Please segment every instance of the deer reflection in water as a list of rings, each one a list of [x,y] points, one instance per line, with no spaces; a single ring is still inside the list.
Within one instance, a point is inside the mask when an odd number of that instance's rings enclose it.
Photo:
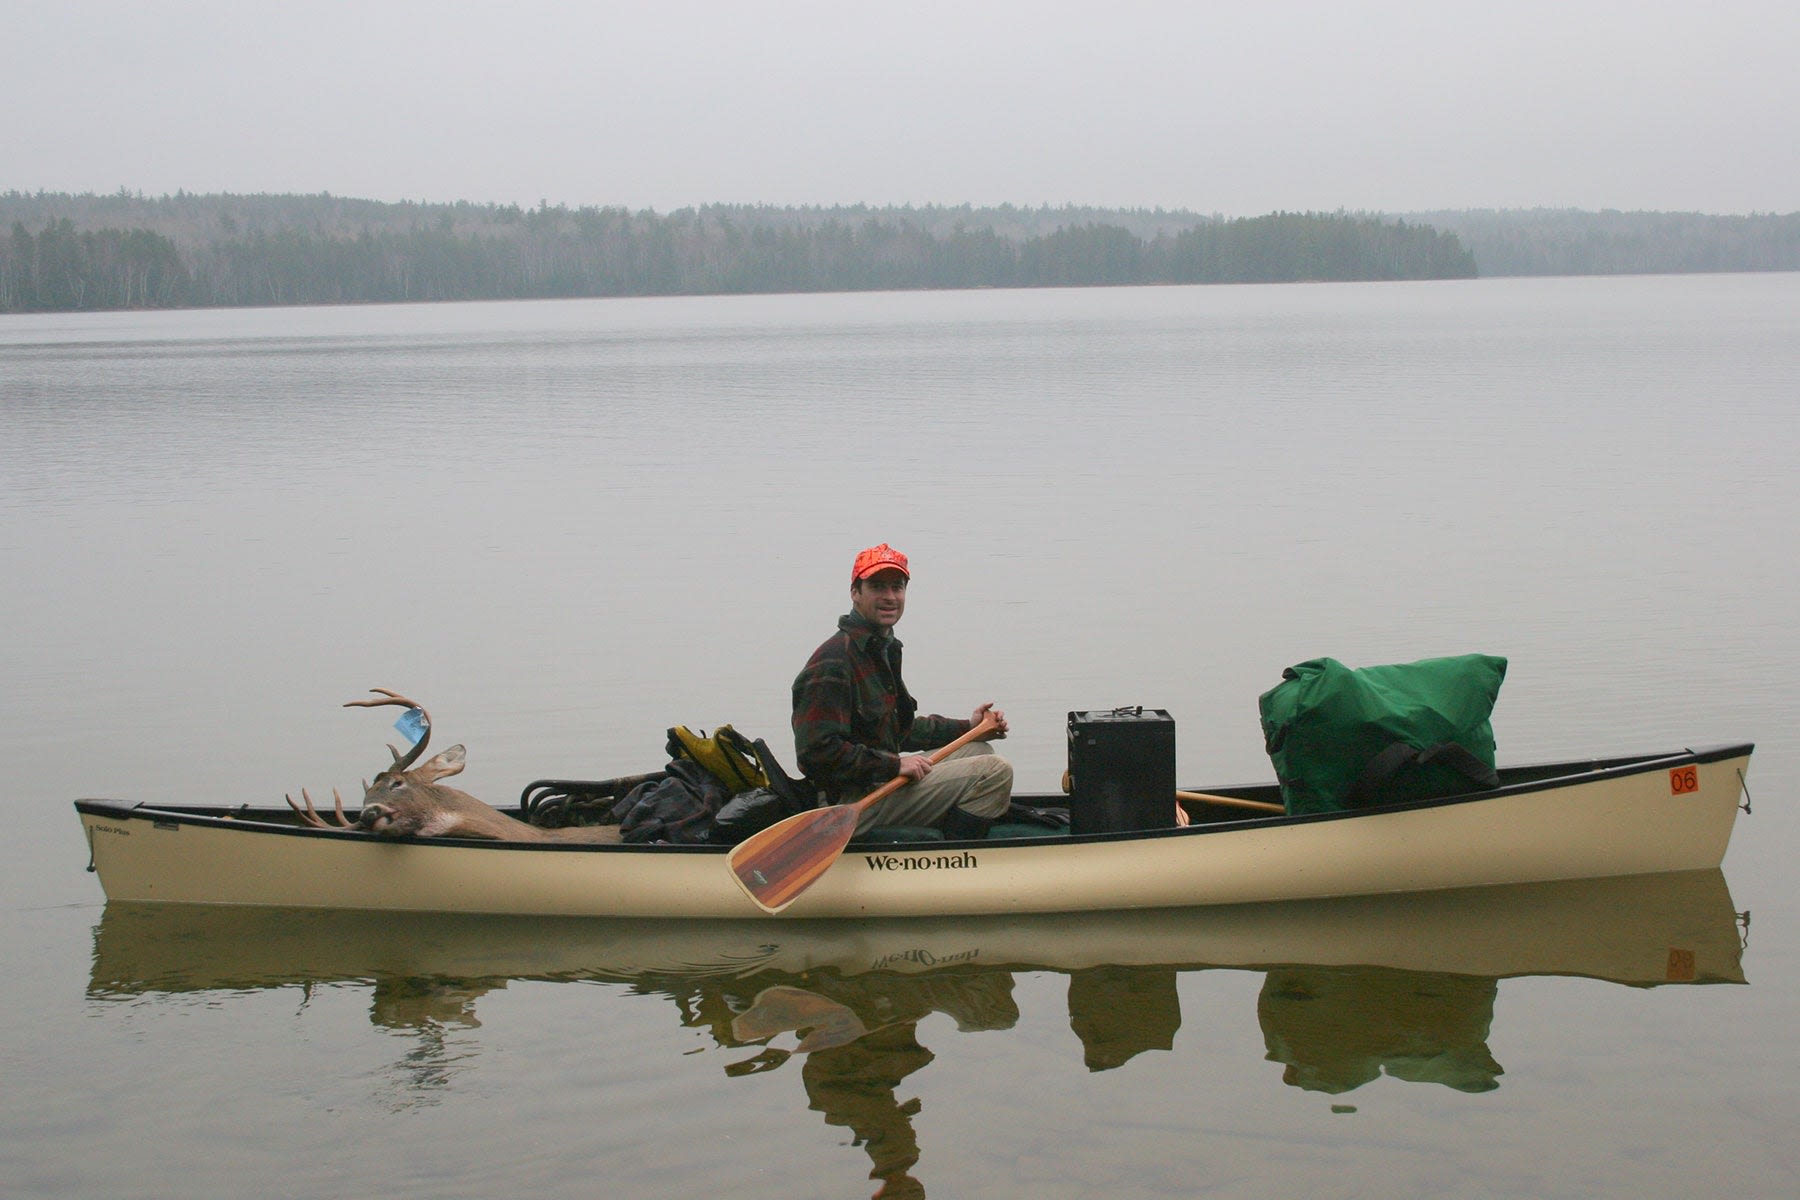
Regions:
[[[380,1072],[380,1077],[392,1083],[395,1096],[388,1105],[396,1111],[420,1108],[438,1102],[455,1082],[457,1073],[477,1060],[474,1044],[458,1045],[456,1032],[479,1029],[482,1025],[475,1012],[476,1001],[491,991],[505,988],[507,979],[478,980],[432,976],[380,975],[373,980],[369,1014],[371,1025],[406,1041],[405,1050],[392,1073]],[[312,1002],[316,985],[310,981],[303,985],[302,1009]]]
[[[398,1065],[399,1097],[391,1103],[394,1109],[410,1109],[434,1102],[454,1084],[457,1074],[476,1059],[475,1045],[459,1041],[458,1032],[481,1028],[475,1013],[475,1001],[492,989],[487,986],[471,986],[463,981],[395,975],[376,980],[369,1018],[377,1026],[408,1038],[410,1044]]]

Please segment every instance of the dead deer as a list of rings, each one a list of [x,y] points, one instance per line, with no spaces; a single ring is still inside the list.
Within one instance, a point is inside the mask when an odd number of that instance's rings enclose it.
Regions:
[[[345,703],[345,707],[399,706],[420,711],[423,729],[420,739],[405,756],[389,745],[393,764],[364,785],[364,804],[354,822],[346,818],[341,797],[334,788],[335,827],[367,831],[387,836],[448,837],[521,842],[618,842],[620,832],[614,825],[544,829],[513,818],[467,793],[437,782],[464,770],[465,748],[457,744],[415,767],[430,740],[431,720],[423,706],[397,692],[375,687],[375,697]],[[334,826],[318,814],[308,793],[302,788],[304,808],[285,795],[288,804],[307,825],[327,829]]]

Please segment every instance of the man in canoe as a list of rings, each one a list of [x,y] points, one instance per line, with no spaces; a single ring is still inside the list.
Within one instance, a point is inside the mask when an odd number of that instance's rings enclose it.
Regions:
[[[986,740],[973,741],[934,766],[927,753],[954,740],[989,716],[996,722],[995,738],[1006,736],[1007,720],[990,702],[981,704],[967,721],[934,715],[917,716],[918,705],[907,689],[901,673],[902,644],[893,632],[903,613],[910,576],[908,557],[884,543],[858,553],[852,566],[851,612],[839,619],[838,631],[819,646],[794,682],[792,719],[799,767],[833,804],[856,801],[899,775],[910,782],[863,813],[857,826],[936,826],[951,838],[982,837],[1009,806],[1013,772],[1009,763],[995,754]]]

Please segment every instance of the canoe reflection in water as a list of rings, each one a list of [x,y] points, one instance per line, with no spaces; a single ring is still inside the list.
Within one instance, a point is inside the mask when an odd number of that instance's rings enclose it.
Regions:
[[[514,980],[611,982],[674,1001],[681,1022],[734,1053],[723,1074],[738,1077],[779,1069],[797,1056],[808,1105],[866,1149],[886,1197],[924,1194],[910,1172],[921,1156],[912,1120],[921,1101],[900,1095],[905,1081],[935,1060],[916,1035],[920,1020],[943,1013],[965,1032],[1007,1030],[1021,1019],[1013,984],[1019,972],[1067,974],[1068,1019],[1090,1071],[1117,1069],[1149,1050],[1172,1050],[1181,1021],[1178,984],[1183,973],[1219,968],[1266,971],[1256,1010],[1267,1052],[1288,1085],[1335,1095],[1386,1077],[1477,1092],[1495,1089],[1503,1070],[1486,1045],[1501,978],[1568,974],[1636,986],[1744,981],[1739,917],[1717,870],[1338,900],[1084,915],[770,922],[504,918],[110,904],[97,928],[89,995],[94,1001],[159,994],[373,983],[371,1020],[415,1037],[402,1071],[420,1093],[455,1085],[456,1069],[445,1031],[476,1029],[479,997]]]

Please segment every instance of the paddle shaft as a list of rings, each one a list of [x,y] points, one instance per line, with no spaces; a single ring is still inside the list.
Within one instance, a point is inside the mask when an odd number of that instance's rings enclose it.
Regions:
[[[822,807],[794,815],[748,838],[732,850],[727,860],[734,880],[764,912],[777,913],[789,905],[837,860],[856,829],[861,813],[912,781],[900,774],[854,803]],[[999,727],[991,715],[927,757],[934,766],[970,743],[985,738]]]
[[[1175,799],[1243,808],[1274,813],[1285,813],[1285,807],[1279,804],[1199,792],[1176,790]],[[1062,783],[1063,792],[1067,793],[1071,791],[1071,778],[1069,772],[1065,771]]]
[[[998,727],[991,715],[951,742],[929,754],[929,761],[935,766],[971,742],[982,739],[986,734]],[[866,796],[849,806],[860,813],[913,781],[903,775],[897,775]]]
[[[1275,813],[1285,813],[1284,805],[1274,803],[1220,795],[1179,790],[1175,792],[1176,799],[1196,802],[1244,808]]]

